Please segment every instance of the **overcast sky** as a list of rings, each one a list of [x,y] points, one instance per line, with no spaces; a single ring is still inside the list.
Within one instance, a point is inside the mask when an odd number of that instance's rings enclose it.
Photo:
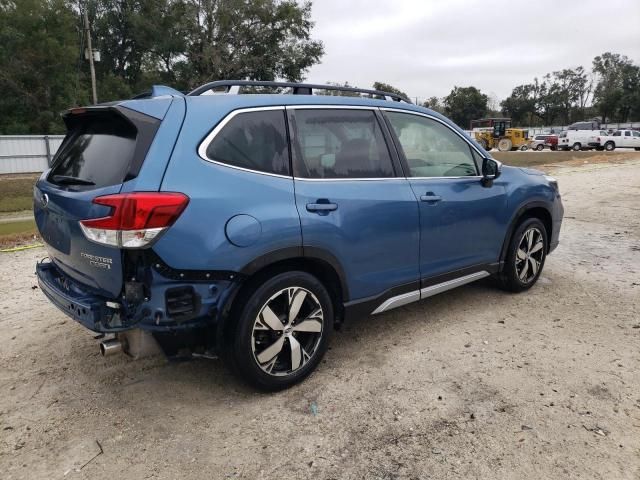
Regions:
[[[475,86],[501,100],[509,95],[514,86],[532,81],[534,77],[563,68],[581,65],[590,70],[592,58],[607,51],[624,54],[640,65],[640,0],[534,0],[530,2],[451,0],[313,0],[312,18],[316,22],[312,37],[324,41],[325,53],[321,64],[312,67],[305,80],[312,82],[346,82],[361,87],[370,87],[375,80],[392,84],[413,97],[446,96],[454,86]]]

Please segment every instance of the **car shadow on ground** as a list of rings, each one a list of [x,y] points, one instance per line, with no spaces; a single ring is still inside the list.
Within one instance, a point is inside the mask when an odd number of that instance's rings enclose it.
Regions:
[[[321,364],[308,380],[289,390],[319,388],[322,383],[342,376],[340,370],[348,370],[350,365],[371,361],[377,364],[383,360],[381,353],[392,353],[398,342],[410,341],[419,332],[426,328],[432,332],[445,328],[458,319],[473,315],[475,309],[494,301],[498,296],[511,295],[496,289],[491,280],[482,280],[413,304],[402,307],[383,314],[353,319],[338,331],[334,331],[329,350]],[[82,355],[77,356],[68,366],[68,370],[88,377],[80,380],[90,383],[93,378],[106,376],[108,380],[95,385],[98,396],[115,397],[120,402],[135,390],[143,390],[150,396],[163,399],[165,406],[170,407],[172,398],[179,401],[242,402],[264,394],[244,384],[219,360],[202,359],[182,360],[167,360],[160,356],[135,361],[124,356],[103,358],[93,353],[91,362],[81,361]],[[275,395],[287,395],[283,392]]]

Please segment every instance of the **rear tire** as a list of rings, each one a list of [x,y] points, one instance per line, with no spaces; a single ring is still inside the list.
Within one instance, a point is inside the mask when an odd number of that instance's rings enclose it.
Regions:
[[[305,379],[318,365],[327,349],[330,336],[334,326],[333,304],[326,288],[317,278],[303,271],[292,271],[279,274],[269,279],[238,300],[237,323],[230,357],[236,372],[247,382],[256,388],[267,391],[273,391],[287,388]]]
[[[544,145],[540,144],[536,146],[536,151],[543,151],[544,149]]]
[[[536,283],[543,269],[546,256],[548,242],[546,228],[539,218],[526,218],[518,227],[512,236],[509,245],[504,266],[498,277],[501,287],[506,290],[513,292],[521,292],[529,289]]]

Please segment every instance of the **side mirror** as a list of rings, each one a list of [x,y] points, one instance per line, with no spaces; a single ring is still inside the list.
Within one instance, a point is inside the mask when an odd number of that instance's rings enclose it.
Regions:
[[[486,186],[491,186],[493,181],[500,176],[502,167],[502,163],[494,159],[490,158],[483,158],[482,169],[483,184]]]

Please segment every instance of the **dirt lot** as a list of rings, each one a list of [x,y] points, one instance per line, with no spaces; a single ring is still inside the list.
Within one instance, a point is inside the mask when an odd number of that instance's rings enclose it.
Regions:
[[[258,394],[239,383],[216,361],[169,363],[158,357],[135,362],[123,357],[103,359],[92,336],[49,304],[34,286],[33,263],[45,254],[43,249],[0,255],[0,468],[4,479],[68,478],[323,479],[527,479],[640,479],[640,156],[636,161],[605,165],[579,162],[556,169],[567,210],[559,249],[549,258],[540,282],[528,293],[513,296],[494,289],[488,282],[475,284],[376,317],[358,320],[337,333],[324,363],[305,383],[279,394]]]

